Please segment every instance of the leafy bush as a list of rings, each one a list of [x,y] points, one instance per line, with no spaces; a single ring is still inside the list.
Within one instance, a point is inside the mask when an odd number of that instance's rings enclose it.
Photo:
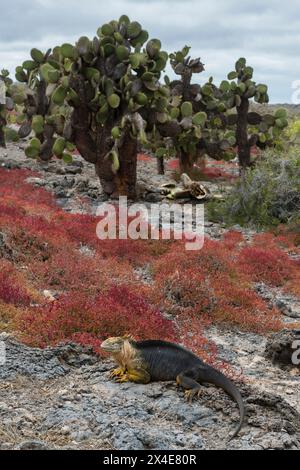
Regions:
[[[295,119],[291,121],[288,127],[285,131],[285,136],[291,144],[299,144],[300,142],[300,119]]]
[[[300,212],[300,148],[289,149],[288,154],[277,153],[273,151],[266,151],[261,159],[254,168],[247,170],[245,174],[234,187],[224,202],[213,202],[209,204],[209,211],[210,217],[214,220],[220,220],[230,225],[238,224],[245,225],[256,226],[260,228],[267,226],[275,226],[281,223],[286,223],[298,219]]]

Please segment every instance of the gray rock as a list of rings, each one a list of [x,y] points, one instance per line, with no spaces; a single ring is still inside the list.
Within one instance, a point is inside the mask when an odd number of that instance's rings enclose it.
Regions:
[[[296,341],[300,341],[300,330],[283,330],[278,333],[273,334],[268,340],[265,351],[265,356],[273,362],[271,363],[282,365],[292,365],[300,368],[300,364],[293,364],[292,358],[295,352],[295,348],[293,348],[293,343]]]

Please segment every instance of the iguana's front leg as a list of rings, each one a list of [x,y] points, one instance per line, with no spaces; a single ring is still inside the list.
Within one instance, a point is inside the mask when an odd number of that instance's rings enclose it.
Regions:
[[[117,378],[117,382],[122,383],[129,382],[133,382],[142,384],[146,384],[150,382],[151,380],[150,374],[144,369],[138,368],[136,369],[127,369],[127,371],[123,376],[118,379]]]
[[[119,378],[123,377],[126,372],[126,368],[122,367],[118,367],[110,372],[109,377],[112,378]]]

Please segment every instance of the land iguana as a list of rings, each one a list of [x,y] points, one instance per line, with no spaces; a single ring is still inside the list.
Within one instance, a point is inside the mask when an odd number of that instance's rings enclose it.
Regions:
[[[211,383],[221,388],[236,401],[239,407],[240,417],[239,423],[233,434],[229,440],[233,439],[239,432],[243,425],[245,412],[242,398],[240,393],[235,384],[219,371],[205,363],[192,352],[180,346],[173,343],[157,340],[136,341],[131,337],[126,336],[124,337],[116,337],[110,338],[103,342],[101,346],[102,350],[110,354],[119,366],[110,373],[110,377],[121,383],[126,382],[133,382],[143,384],[160,381],[176,381],[177,385],[186,389],[185,396],[187,400],[192,401],[195,396],[201,396],[201,383]]]

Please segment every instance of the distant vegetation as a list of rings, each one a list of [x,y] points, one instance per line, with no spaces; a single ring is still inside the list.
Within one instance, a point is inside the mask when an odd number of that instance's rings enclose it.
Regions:
[[[222,221],[230,225],[237,224],[255,226],[261,228],[275,226],[281,223],[291,223],[300,222],[300,147],[298,146],[283,152],[277,152],[273,150],[266,151],[257,162],[254,168],[248,169],[245,174],[233,187],[230,193],[223,202],[214,202],[210,204],[209,209],[210,215],[212,219]],[[292,133],[295,127],[294,124],[291,128]]]
[[[189,56],[190,46],[170,54],[163,50],[160,39],[149,39],[149,34],[140,24],[124,15],[118,20],[102,25],[93,39],[82,37],[73,45],[66,43],[43,52],[35,48],[31,50],[31,57],[16,68],[16,78],[19,83],[7,84],[7,108],[11,109],[13,99],[18,109],[19,137],[26,137],[34,133],[26,149],[26,156],[47,161],[54,156],[68,162],[72,161],[72,153],[76,146],[84,159],[93,164],[106,194],[117,196],[121,194],[136,197],[136,169],[138,143],[155,153],[159,163],[159,171],[164,172],[164,158],[179,156],[181,171],[190,173],[195,162],[204,155],[220,160],[232,160],[238,154],[240,166],[244,169],[251,165],[251,148],[281,147],[281,134],[288,124],[286,111],[278,108],[274,114],[251,111],[250,104],[254,101],[262,105],[269,102],[268,86],[254,81],[254,69],[248,65],[245,58],[240,58],[233,69],[218,87],[211,78],[202,86],[192,82],[193,75],[203,72],[204,66],[199,58],[193,59]],[[169,60],[178,79],[172,81],[166,76],[161,78]],[[3,118],[0,124],[2,131],[7,119]],[[15,134],[8,136],[13,141]]]

